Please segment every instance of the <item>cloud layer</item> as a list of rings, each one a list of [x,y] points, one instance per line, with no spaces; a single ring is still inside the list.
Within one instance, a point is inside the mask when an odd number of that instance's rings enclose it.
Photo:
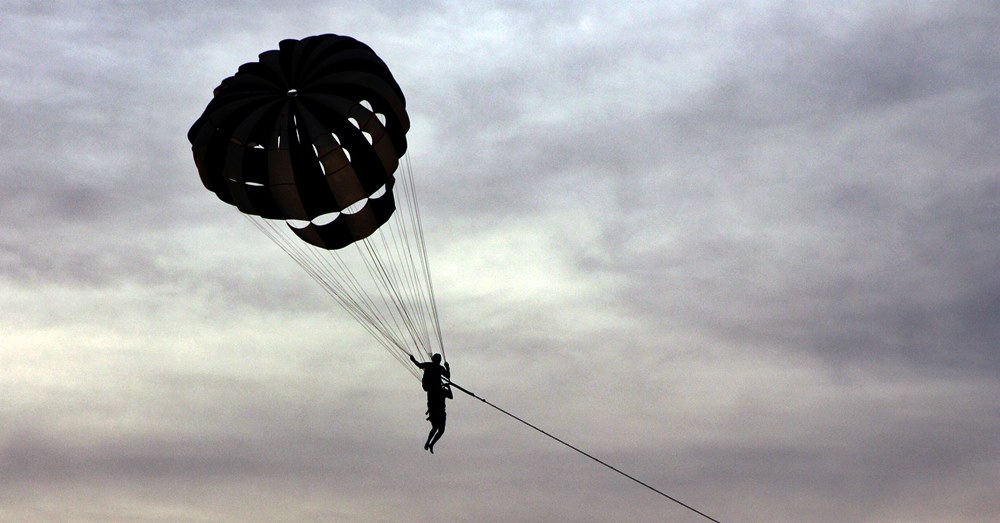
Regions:
[[[434,521],[701,521],[698,517],[463,395],[450,404],[448,432],[433,457],[419,449],[425,430],[422,390],[284,255],[199,183],[185,135],[220,80],[282,39],[332,31],[355,36],[381,53],[406,93],[413,126],[409,137],[446,341],[457,380],[491,400],[722,521],[994,521],[1000,514],[994,490],[1000,468],[1000,379],[1000,147],[1000,52],[994,32],[1000,13],[992,2],[816,6],[783,2],[618,5],[606,2],[487,2],[253,3],[217,7],[177,1],[129,4],[9,2],[0,21],[0,118],[6,131],[0,145],[0,413],[0,521]]]

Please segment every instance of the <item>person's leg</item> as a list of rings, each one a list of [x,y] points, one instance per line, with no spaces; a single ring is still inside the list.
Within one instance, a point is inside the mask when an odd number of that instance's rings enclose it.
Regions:
[[[431,450],[433,444],[432,442],[435,438],[436,433],[437,429],[434,425],[430,430],[424,448],[426,450]]]
[[[433,454],[433,448],[435,443],[440,439],[443,434],[445,430],[444,423],[439,426],[435,426],[434,431],[436,428],[437,432],[431,441],[430,439],[428,450]]]

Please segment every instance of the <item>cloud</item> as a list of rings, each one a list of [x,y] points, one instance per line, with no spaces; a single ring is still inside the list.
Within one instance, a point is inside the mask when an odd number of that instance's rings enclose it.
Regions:
[[[3,498],[0,520],[399,520],[554,521],[655,520],[693,516],[464,396],[453,401],[443,450],[432,458],[418,448],[426,429],[419,389],[292,262],[199,184],[185,134],[220,80],[283,38],[330,32],[356,35],[382,54],[405,90],[414,124],[410,143],[448,352],[461,384],[725,521],[742,519],[786,521],[991,520],[996,513],[996,411],[999,273],[997,59],[993,3],[809,6],[767,1],[736,7],[703,1],[674,6],[552,2],[544,10],[521,2],[318,4],[151,2],[125,7],[13,3],[0,21],[0,118],[12,128],[0,145],[0,331]]]
[[[928,39],[898,45],[908,57],[896,58],[883,47],[866,46],[861,38],[885,43],[879,32],[901,39],[878,17],[841,41],[802,40],[794,49],[749,40],[746,47],[753,68],[734,68],[683,110],[664,109],[656,124],[674,144],[668,149],[647,146],[634,151],[661,151],[657,167],[627,169],[610,190],[622,211],[605,213],[597,226],[608,256],[603,269],[656,278],[638,280],[625,302],[637,304],[636,313],[662,317],[679,315],[729,339],[769,340],[835,358],[885,358],[975,367],[993,359],[988,348],[997,335],[992,328],[969,328],[960,317],[978,317],[991,300],[995,253],[986,239],[996,227],[995,147],[984,144],[980,116],[993,96],[988,86],[994,66],[982,70],[983,35],[974,19],[957,17],[972,28],[946,34],[938,20],[912,22]],[[927,77],[922,80],[877,80],[878,75],[896,75],[911,69]],[[792,34],[823,32],[780,18],[780,27]],[[911,63],[917,59],[944,63],[928,72]],[[911,86],[903,93],[880,87],[896,82]],[[968,75],[942,73],[973,64]],[[857,60],[874,61],[871,67],[858,67]],[[772,34],[753,27],[752,34]]]

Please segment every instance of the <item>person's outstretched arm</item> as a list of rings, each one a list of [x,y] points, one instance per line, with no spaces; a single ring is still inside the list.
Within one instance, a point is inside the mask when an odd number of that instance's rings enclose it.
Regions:
[[[412,352],[409,356],[410,360],[419,368],[423,369],[427,367],[430,363],[431,362],[420,362],[413,357]]]

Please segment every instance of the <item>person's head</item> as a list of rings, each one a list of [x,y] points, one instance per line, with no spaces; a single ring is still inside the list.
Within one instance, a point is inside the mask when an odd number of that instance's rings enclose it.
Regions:
[[[438,364],[440,364],[442,358],[440,354],[436,353],[432,355],[432,359],[433,363]]]

